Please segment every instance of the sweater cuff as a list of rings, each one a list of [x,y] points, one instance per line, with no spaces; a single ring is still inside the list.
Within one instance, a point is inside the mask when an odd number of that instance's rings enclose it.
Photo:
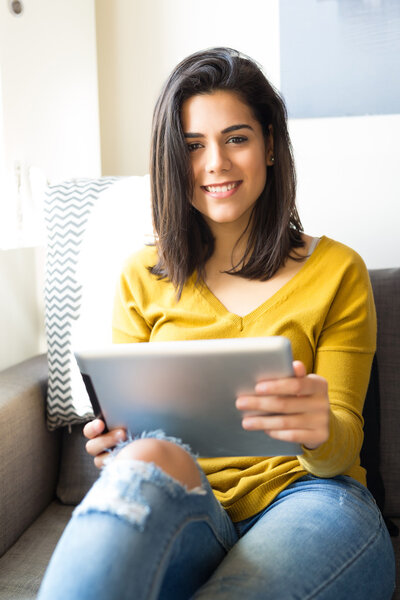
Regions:
[[[350,448],[345,442],[344,437],[346,437],[343,428],[344,424],[340,422],[336,415],[331,413],[329,428],[329,435],[328,440],[315,449],[308,449],[302,445],[303,454],[297,457],[302,467],[308,472],[318,477],[333,477],[344,473],[349,466],[354,462],[353,457],[354,448]]]

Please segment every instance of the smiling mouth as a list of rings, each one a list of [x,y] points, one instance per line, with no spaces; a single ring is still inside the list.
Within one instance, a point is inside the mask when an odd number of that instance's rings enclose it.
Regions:
[[[230,191],[238,187],[241,183],[241,181],[237,181],[235,182],[231,182],[218,185],[216,185],[200,186],[208,192],[213,193],[222,193]]]

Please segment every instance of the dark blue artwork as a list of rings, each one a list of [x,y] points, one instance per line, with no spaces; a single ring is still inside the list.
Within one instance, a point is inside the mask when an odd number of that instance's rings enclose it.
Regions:
[[[400,0],[280,0],[280,30],[281,90],[287,104],[290,118],[327,117],[400,113]]]

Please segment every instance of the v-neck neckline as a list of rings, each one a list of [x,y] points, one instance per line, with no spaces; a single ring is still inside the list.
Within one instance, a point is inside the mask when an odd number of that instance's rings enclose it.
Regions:
[[[247,323],[252,321],[274,305],[288,296],[298,280],[313,264],[318,258],[321,248],[329,239],[322,235],[310,256],[306,260],[299,270],[286,282],[268,298],[253,310],[242,316],[228,310],[225,306],[203,281],[199,284],[201,294],[221,317],[230,319],[238,325],[241,331]]]

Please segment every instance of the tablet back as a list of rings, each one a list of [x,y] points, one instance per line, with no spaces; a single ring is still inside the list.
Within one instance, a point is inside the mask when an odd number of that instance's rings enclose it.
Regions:
[[[241,425],[242,413],[235,408],[235,399],[239,393],[252,392],[255,384],[259,379],[293,376],[291,347],[289,340],[283,337],[267,337],[263,338],[243,338],[170,342],[161,342],[115,345],[99,350],[81,350],[74,352],[96,414],[98,414],[97,401],[109,429],[120,426],[127,427],[133,435],[161,428],[168,435],[179,437],[201,457],[224,456],[268,456],[301,454],[301,449],[298,444],[275,440],[261,431],[245,431]]]

